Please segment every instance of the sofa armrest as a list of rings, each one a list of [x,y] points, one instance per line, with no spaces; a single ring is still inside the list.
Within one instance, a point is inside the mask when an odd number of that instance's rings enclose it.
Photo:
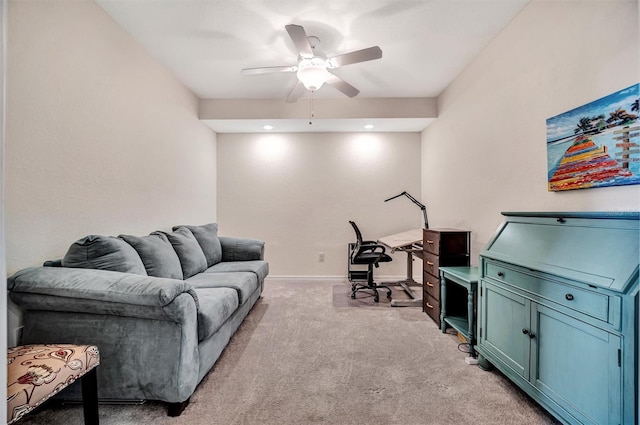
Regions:
[[[162,320],[178,320],[182,315],[172,304],[181,297],[180,305],[189,304],[188,300],[183,299],[185,295],[197,311],[198,299],[193,287],[185,281],[137,275],[128,273],[89,269],[57,267],[33,267],[19,271],[8,279],[8,287],[11,299],[23,309],[80,312],[96,314],[107,314],[149,318],[153,317]]]
[[[222,261],[239,261],[264,260],[264,241],[253,239],[226,237],[219,237],[222,248]]]

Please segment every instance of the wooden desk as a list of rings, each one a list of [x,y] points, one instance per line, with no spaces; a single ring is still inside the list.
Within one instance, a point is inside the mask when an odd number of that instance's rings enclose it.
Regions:
[[[396,234],[383,237],[377,241],[391,249],[391,253],[398,251],[402,251],[407,253],[407,270],[406,279],[395,282],[382,282],[386,285],[400,285],[411,299],[409,300],[391,300],[391,306],[422,306],[422,298],[414,293],[411,289],[409,285],[422,285],[413,279],[413,255],[422,259],[423,246],[422,248],[423,233],[422,229],[414,229]]]
[[[478,267],[439,267],[441,283],[440,293],[441,299],[440,324],[442,332],[445,333],[447,324],[459,332],[467,339],[470,355],[475,358],[476,326],[475,303],[478,281]],[[448,315],[447,310],[447,288],[448,284],[455,284],[466,288],[467,292],[467,308],[466,314],[458,315],[459,311]],[[459,297],[456,301],[463,302]],[[452,300],[449,300],[449,304],[453,305]]]

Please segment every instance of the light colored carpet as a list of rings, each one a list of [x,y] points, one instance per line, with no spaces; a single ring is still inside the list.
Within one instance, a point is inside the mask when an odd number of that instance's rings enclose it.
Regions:
[[[334,425],[365,424],[553,424],[558,423],[498,372],[486,372],[465,363],[466,354],[458,350],[458,340],[454,335],[442,334],[433,321],[417,307],[396,308],[366,305],[367,300],[355,305],[335,299],[336,293],[349,294],[347,283],[342,289],[329,282],[267,281],[265,292],[236,334],[213,369],[199,385],[182,417],[168,418],[164,404],[150,402],[143,405],[100,405],[100,420],[102,425],[153,424],[237,425],[260,424],[286,425],[315,424]],[[44,424],[61,423],[72,425],[83,423],[81,406],[53,404],[24,418],[22,424]]]

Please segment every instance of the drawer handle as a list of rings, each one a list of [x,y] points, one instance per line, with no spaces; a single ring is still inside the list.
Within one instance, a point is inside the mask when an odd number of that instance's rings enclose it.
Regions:
[[[502,272],[498,272],[497,275],[499,277],[504,277],[504,273]]]
[[[575,298],[574,297],[572,294],[569,293],[565,295],[566,300],[571,301]]]
[[[432,240],[426,240],[426,243],[429,244],[434,244],[434,241]]]
[[[434,309],[434,307],[430,304],[427,302],[426,305],[429,309]]]
[[[535,338],[535,334],[531,333],[528,329],[524,328],[523,327],[522,332],[523,334],[528,335],[531,339]]]
[[[434,265],[434,263],[429,261],[427,261],[427,265],[432,266]]]
[[[428,287],[434,287],[434,284],[431,283],[427,281],[426,284]]]

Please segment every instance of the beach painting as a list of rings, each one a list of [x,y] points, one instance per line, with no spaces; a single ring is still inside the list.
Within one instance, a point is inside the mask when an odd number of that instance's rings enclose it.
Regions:
[[[558,191],[611,186],[640,184],[640,113],[638,104],[640,84],[636,84],[546,120],[547,133],[548,191]]]

